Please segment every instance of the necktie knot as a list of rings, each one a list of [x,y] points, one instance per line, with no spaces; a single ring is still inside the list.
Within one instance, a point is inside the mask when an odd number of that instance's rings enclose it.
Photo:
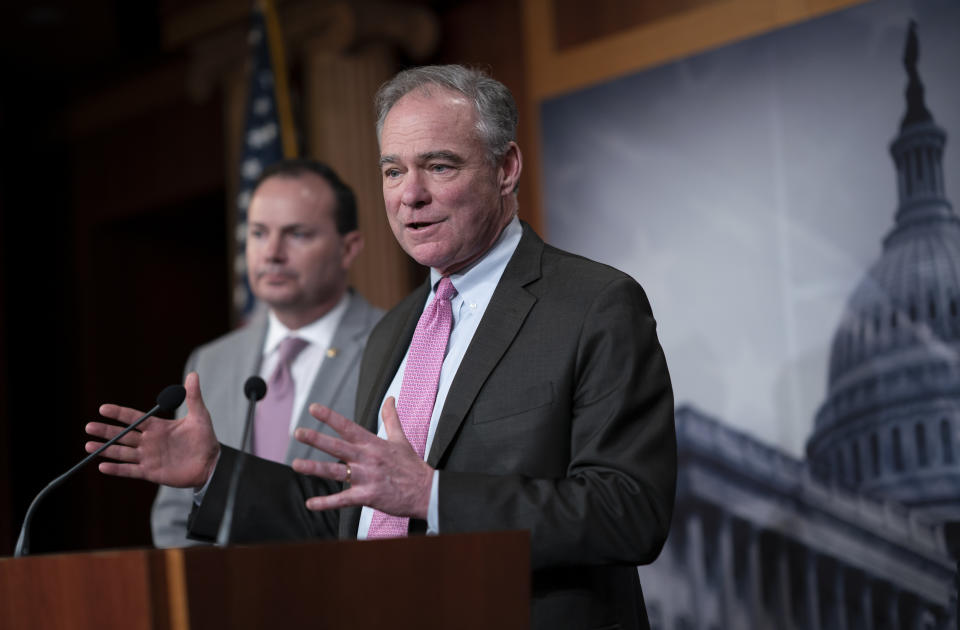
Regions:
[[[281,365],[289,366],[292,362],[309,343],[307,340],[298,337],[288,336],[281,341],[278,353],[278,364]]]
[[[457,291],[449,277],[443,277],[438,284],[435,294],[435,300],[451,300],[457,293]]]

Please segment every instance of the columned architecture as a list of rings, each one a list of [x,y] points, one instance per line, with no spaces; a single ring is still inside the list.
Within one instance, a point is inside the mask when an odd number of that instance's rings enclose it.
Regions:
[[[653,565],[639,568],[646,598],[657,609],[663,630],[679,628],[702,629],[890,630],[952,630],[954,565],[948,554],[942,526],[924,521],[897,502],[859,493],[813,477],[805,463],[747,436],[694,409],[682,406],[677,412],[678,443],[681,466],[674,520],[665,550]]]
[[[947,135],[926,107],[917,64],[920,46],[911,23],[903,60],[907,73],[906,112],[890,148],[896,168],[899,196],[894,225],[884,240],[882,256],[853,293],[833,339],[827,397],[818,412],[807,447],[808,461],[798,460],[687,406],[676,410],[680,471],[674,522],[667,548],[655,564],[639,568],[648,602],[658,607],[662,628],[840,630],[957,630],[955,562],[951,556],[960,545],[960,468],[957,431],[960,426],[960,221],[945,196],[942,157]]]
[[[283,36],[301,154],[329,163],[357,193],[359,223],[367,244],[351,271],[351,282],[376,305],[390,307],[414,287],[417,272],[413,262],[399,248],[386,221],[377,165],[379,154],[374,128],[373,98],[377,88],[400,68],[403,63],[422,61],[434,52],[440,31],[434,15],[424,6],[389,0],[351,2],[344,0],[288,0],[278,3],[278,16]],[[246,101],[248,52],[247,41],[249,7],[241,3],[236,10],[211,13],[203,7],[180,10],[181,16],[165,25],[165,38],[169,44],[183,43],[191,52],[190,89],[200,98],[216,91],[222,96],[226,125],[225,133],[227,164],[239,164]],[[227,169],[228,219],[233,226],[239,171]]]
[[[819,479],[859,491],[896,500],[932,522],[943,523],[960,520],[960,462],[956,456],[960,426],[960,220],[945,195],[942,159],[947,133],[936,124],[924,101],[924,90],[917,68],[920,47],[911,23],[903,59],[907,73],[906,112],[890,149],[897,170],[898,202],[894,225],[884,240],[882,254],[853,293],[833,340],[829,374],[828,396],[818,413],[807,448],[811,469]]]

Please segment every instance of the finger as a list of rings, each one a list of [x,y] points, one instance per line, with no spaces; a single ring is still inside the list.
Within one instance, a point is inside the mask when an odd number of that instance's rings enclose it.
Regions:
[[[381,410],[381,415],[383,422],[388,441],[409,443],[404,432],[396,409],[395,400],[392,396],[387,398]]]
[[[145,414],[142,411],[128,407],[124,407],[112,404],[105,404],[100,406],[99,411],[101,416],[115,420],[124,424],[130,424],[137,420]]]
[[[309,410],[315,419],[329,426],[339,435],[345,440],[350,442],[361,443],[365,440],[375,438],[376,436],[349,419],[324,406],[315,403],[310,406]]]
[[[98,470],[102,473],[114,476],[138,479],[143,479],[144,475],[140,466],[136,464],[109,462],[101,462],[98,466]]]
[[[354,461],[358,459],[359,454],[359,450],[356,446],[345,441],[315,430],[303,428],[298,428],[294,435],[297,440],[305,444],[309,445],[330,455],[339,460]]]
[[[312,460],[297,458],[292,463],[292,467],[296,472],[341,482],[346,482],[347,472],[346,464],[338,462],[320,462]],[[356,470],[351,470],[352,475],[351,482],[357,483]]]
[[[206,410],[205,404],[202,398],[200,387],[199,376],[197,372],[190,372],[186,377],[184,383],[184,387],[186,391],[185,401],[187,406],[188,412],[195,412],[201,410]]]
[[[85,427],[85,432],[92,436],[103,438],[108,441],[121,433],[126,428],[97,422],[90,422]],[[133,430],[126,434],[120,441],[120,443],[135,446],[139,444],[141,433],[136,430]]]
[[[135,463],[139,462],[139,455],[136,449],[126,446],[115,444],[104,450],[99,456],[123,462]],[[85,443],[85,449],[87,453],[92,453],[102,446],[102,443],[90,441]]]
[[[114,443],[116,444],[136,448],[140,445],[142,434],[135,430],[127,433]],[[120,431],[111,431],[112,435],[105,440],[108,441],[114,439],[114,436],[118,435]]]
[[[306,507],[313,511],[320,511],[334,509],[339,509],[345,507],[361,505],[363,502],[357,491],[352,487],[343,491],[325,496],[312,497],[306,501]]]

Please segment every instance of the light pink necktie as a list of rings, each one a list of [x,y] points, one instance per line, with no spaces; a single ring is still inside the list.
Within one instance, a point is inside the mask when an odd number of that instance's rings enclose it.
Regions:
[[[257,407],[253,442],[254,454],[262,458],[283,463],[285,459],[290,433],[290,424],[295,394],[295,387],[290,368],[291,364],[298,354],[310,343],[306,340],[295,337],[287,337],[280,343],[277,364],[268,382],[267,394]]]
[[[440,281],[433,300],[421,316],[411,341],[397,406],[397,410],[405,436],[420,457],[424,458],[426,441],[437,393],[439,377],[451,330],[452,316],[451,298],[457,293],[449,278],[445,277]],[[409,519],[374,511],[367,537],[372,538],[402,537],[407,535]]]

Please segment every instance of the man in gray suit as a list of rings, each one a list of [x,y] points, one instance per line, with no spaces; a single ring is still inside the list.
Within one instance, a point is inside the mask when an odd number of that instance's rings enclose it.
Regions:
[[[254,295],[265,307],[248,324],[193,351],[186,364],[185,373],[197,372],[203,383],[204,398],[218,437],[224,444],[239,448],[247,406],[242,387],[247,377],[257,373],[267,381],[278,365],[281,341],[290,335],[309,342],[289,364],[295,390],[291,411],[260,430],[280,433],[272,453],[264,445],[252,444],[260,455],[289,465],[295,458],[331,459],[328,455],[291,438],[294,428],[318,426],[307,410],[310,402],[319,402],[345,415],[352,415],[360,361],[368,334],[383,313],[348,287],[347,269],[363,247],[352,190],[325,164],[307,160],[285,160],[267,167],[257,183],[249,206],[246,257],[249,284]],[[187,538],[187,518],[193,505],[193,490],[161,486],[154,503],[151,520],[154,544],[160,548],[200,544]],[[262,405],[256,422],[267,422]],[[184,405],[178,415],[187,415]]]
[[[664,544],[672,514],[677,467],[672,388],[649,304],[641,287],[625,273],[549,246],[517,218],[521,152],[515,140],[517,109],[506,87],[478,72],[455,65],[404,70],[378,92],[380,162],[386,213],[397,240],[410,256],[431,269],[430,280],[386,314],[371,334],[359,373],[356,423],[327,408],[311,405],[311,414],[338,435],[298,428],[296,438],[334,456],[338,461],[295,460],[292,469],[257,460],[244,468],[233,536],[238,542],[311,537],[369,538],[390,535],[522,529],[531,532],[532,628],[649,628],[635,565],[653,561]],[[202,489],[202,501],[190,518],[191,535],[214,536],[237,451],[217,444],[194,375],[186,380],[188,416],[175,422],[151,420],[143,433],[108,451],[101,472]],[[127,424],[138,417],[138,411],[104,404],[100,414]],[[87,432],[102,439],[117,435],[119,427],[91,422]],[[426,369],[437,345],[445,349],[436,372]]]

